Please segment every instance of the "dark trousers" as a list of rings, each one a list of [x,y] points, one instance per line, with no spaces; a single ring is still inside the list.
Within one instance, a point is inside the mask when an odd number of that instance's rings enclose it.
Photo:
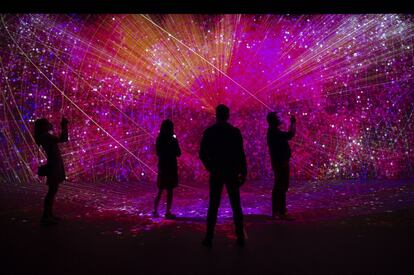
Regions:
[[[167,205],[166,212],[169,213],[170,213],[171,208],[173,199],[173,188],[169,188],[164,190],[167,190]],[[154,204],[154,211],[157,211],[158,207],[162,194],[162,193],[164,189],[159,188],[158,191],[158,193],[155,199]]]
[[[286,192],[288,191],[289,183],[289,175],[290,171],[289,164],[289,161],[281,161],[275,162],[272,164],[275,176],[274,186],[272,192],[272,215],[279,214],[284,214],[287,212],[286,205]]]
[[[214,235],[214,232],[217,219],[218,211],[220,205],[222,189],[225,184],[227,191],[232,209],[236,235],[239,239],[244,237],[243,222],[243,214],[240,201],[240,195],[237,177],[223,177],[216,175],[210,175],[210,199],[208,212],[207,217],[207,229],[206,238],[212,239]]]

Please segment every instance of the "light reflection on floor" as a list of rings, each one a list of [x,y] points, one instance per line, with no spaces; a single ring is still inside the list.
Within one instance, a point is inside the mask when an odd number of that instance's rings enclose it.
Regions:
[[[194,230],[205,231],[205,219],[208,203],[208,192],[207,185],[199,187],[179,187],[175,190],[173,211],[177,216],[177,220],[166,220],[162,217],[165,210],[165,193],[160,206],[161,218],[155,218],[151,216],[153,200],[156,190],[154,184],[134,183],[115,183],[95,184],[66,183],[61,186],[56,204],[56,208],[61,216],[68,222],[79,220],[87,221],[93,224],[111,224],[100,228],[102,234],[112,234],[121,236],[130,235],[135,236],[142,232],[166,226],[173,226],[178,230],[183,226],[189,226]],[[292,181],[288,196],[288,211],[298,219],[294,223],[301,223],[324,222],[332,220],[345,220],[352,217],[382,213],[391,213],[400,209],[414,206],[414,185],[412,180],[404,180],[386,181],[377,180],[364,182],[356,181]],[[270,181],[248,182],[242,189],[241,195],[247,230],[251,226],[283,221],[273,221],[269,218],[271,206],[270,200],[272,184],[271,180]],[[218,221],[217,232],[232,238],[232,214],[226,192],[224,190]],[[45,193],[45,186],[37,184],[23,185],[3,184],[1,192],[10,192],[23,191],[28,194],[35,193],[40,197]],[[30,208],[42,207],[40,201]],[[374,223],[379,221],[369,221]]]

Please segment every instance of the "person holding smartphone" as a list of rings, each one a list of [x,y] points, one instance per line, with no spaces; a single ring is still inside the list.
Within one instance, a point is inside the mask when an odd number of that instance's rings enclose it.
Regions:
[[[58,190],[59,184],[63,182],[66,178],[64,164],[58,144],[64,142],[68,142],[68,120],[63,117],[61,121],[61,132],[60,136],[56,136],[50,133],[53,129],[53,125],[45,118],[38,119],[35,121],[34,132],[35,143],[43,148],[47,156],[46,171],[46,183],[48,186],[48,191],[44,201],[44,208],[41,223],[47,225],[57,224],[61,219],[53,214],[53,204]]]
[[[287,132],[279,130],[282,122],[275,112],[270,112],[267,116],[267,120],[269,127],[267,133],[267,142],[269,149],[272,167],[275,177],[272,193],[272,218],[279,218],[283,220],[295,220],[292,216],[287,213],[286,202],[286,194],[289,187],[290,167],[289,163],[291,156],[291,150],[288,141],[292,139],[296,132],[296,120],[294,116],[291,116],[290,121],[290,126]]]

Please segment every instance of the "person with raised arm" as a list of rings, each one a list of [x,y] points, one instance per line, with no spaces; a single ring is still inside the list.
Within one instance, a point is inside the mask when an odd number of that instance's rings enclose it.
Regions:
[[[272,193],[272,217],[277,219],[277,217],[283,220],[295,220],[292,216],[287,213],[286,202],[286,194],[289,187],[290,167],[289,163],[291,156],[291,150],[288,141],[292,139],[296,132],[296,120],[294,116],[291,116],[290,121],[290,126],[287,132],[279,130],[282,122],[275,112],[270,112],[267,116],[267,120],[269,127],[267,133],[267,143],[269,148],[271,163],[275,178]]]
[[[63,117],[61,121],[61,133],[59,137],[48,132],[53,130],[53,126],[46,118],[36,119],[34,126],[34,137],[36,144],[43,148],[47,157],[47,162],[43,167],[41,176],[46,176],[46,183],[48,186],[48,191],[44,200],[44,208],[41,223],[47,225],[57,224],[61,219],[53,214],[53,205],[59,186],[66,178],[64,164],[58,144],[64,142],[68,142],[68,120]]]

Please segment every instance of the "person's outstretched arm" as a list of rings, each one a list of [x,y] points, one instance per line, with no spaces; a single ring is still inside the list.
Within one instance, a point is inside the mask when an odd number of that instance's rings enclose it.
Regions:
[[[61,133],[59,139],[58,137],[58,142],[67,142],[68,140],[68,121],[67,119],[63,117],[61,121]]]
[[[295,136],[296,132],[296,118],[292,115],[290,119],[290,126],[288,132],[288,140],[292,139]]]

